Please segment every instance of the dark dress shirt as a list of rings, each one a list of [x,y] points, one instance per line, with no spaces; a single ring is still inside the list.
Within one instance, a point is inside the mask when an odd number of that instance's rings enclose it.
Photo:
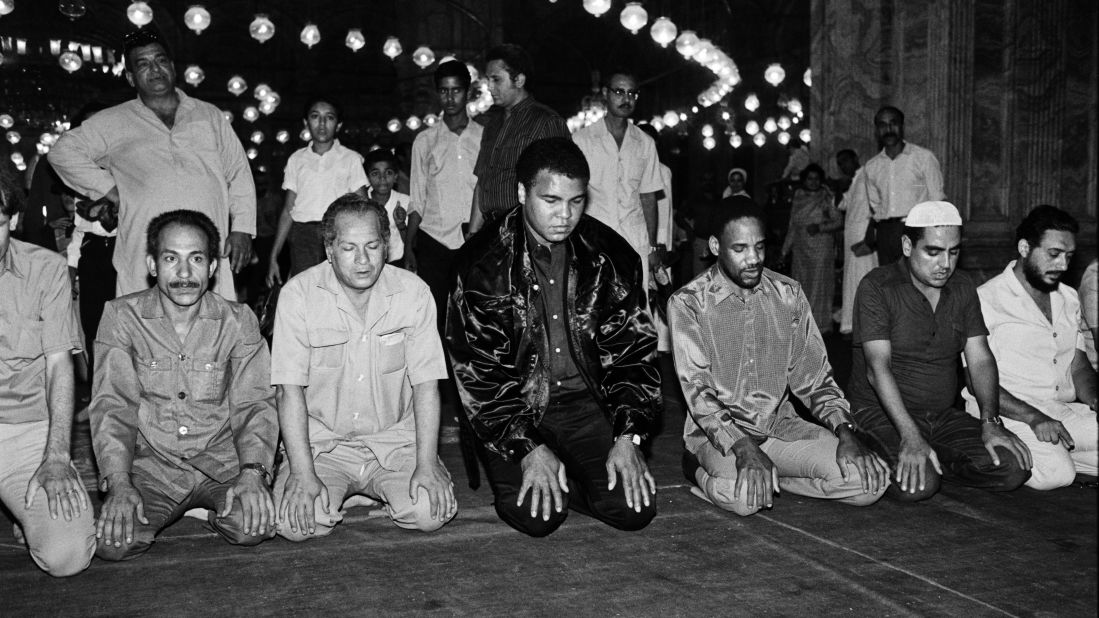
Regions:
[[[565,310],[567,281],[566,265],[568,257],[566,243],[558,243],[549,247],[539,244],[528,233],[527,238],[532,255],[532,265],[538,284],[542,289],[542,320],[547,332],[550,375],[550,406],[572,400],[586,392],[587,388],[573,358],[568,339],[568,331],[565,320],[567,314]]]

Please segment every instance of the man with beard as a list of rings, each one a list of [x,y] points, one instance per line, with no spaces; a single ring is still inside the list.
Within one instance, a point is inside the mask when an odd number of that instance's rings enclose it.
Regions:
[[[106,198],[118,212],[118,238],[112,259],[117,271],[116,293],[120,296],[149,288],[145,256],[145,231],[156,215],[178,209],[198,210],[213,220],[226,244],[211,259],[223,258],[214,290],[226,298],[236,300],[233,275],[250,262],[256,221],[255,187],[244,148],[217,106],[191,97],[175,86],[176,71],[166,43],[154,28],[146,27],[126,33],[122,47],[127,82],[137,91],[137,98],[100,112],[73,130],[65,132],[49,154],[49,161],[66,184],[92,200]]]
[[[584,215],[589,171],[582,151],[566,137],[539,139],[524,150],[516,164],[518,206],[468,242],[457,267],[456,286],[452,294],[447,330],[456,376],[470,424],[486,448],[484,462],[499,517],[519,532],[538,537],[555,532],[572,508],[621,530],[640,530],[655,517],[655,483],[639,446],[651,430],[660,402],[660,375],[651,358],[656,346],[655,333],[643,300],[640,259],[619,235],[599,221]]]
[[[1072,484],[1077,474],[1097,475],[1096,375],[1086,357],[1083,338],[1078,329],[1081,308],[1076,290],[1059,282],[1069,266],[1076,247],[1075,236],[1080,226],[1070,214],[1053,206],[1043,205],[1033,208],[1016,229],[1018,258],[1007,265],[1004,271],[978,288],[984,321],[989,331],[989,344],[999,367],[999,402],[1004,424],[1028,446],[1033,458],[1032,474],[1026,485],[1044,491]],[[964,392],[969,414],[978,415],[978,405],[970,389]]]
[[[938,161],[933,152],[904,140],[904,113],[892,106],[884,106],[876,114],[874,120],[876,135],[882,150],[868,161],[864,168],[867,196],[876,226],[877,251],[880,265],[890,264],[901,258],[901,238],[904,227],[904,219],[915,205],[924,202],[944,199],[942,175]]]
[[[622,70],[612,71],[602,90],[608,111],[604,118],[576,132],[572,138],[584,154],[590,168],[589,197],[586,213],[620,233],[642,258],[644,289],[648,289],[648,262],[651,248],[655,246],[658,219],[656,194],[663,189],[655,141],[630,122],[639,96],[638,81],[632,73]]]
[[[822,338],[799,283],[764,267],[765,243],[763,210],[748,197],[727,197],[721,221],[717,221],[708,245],[718,262],[671,296],[668,311],[677,373],[690,411],[684,430],[684,473],[697,487],[692,492],[726,510],[745,516],[772,506],[773,494],[781,489],[797,495],[836,500],[859,507],[875,503],[889,485],[889,472],[880,457],[867,449],[856,436],[849,405],[833,376]],[[803,402],[819,425],[799,418],[790,395]]]
[[[1030,452],[1020,439],[1004,427],[999,415],[998,376],[996,361],[991,352],[975,286],[965,274],[955,272],[962,238],[962,220],[956,208],[948,202],[926,202],[916,205],[908,215],[901,243],[905,259],[873,269],[859,284],[855,301],[852,374],[848,390],[856,423],[867,436],[869,444],[893,468],[895,481],[886,494],[901,501],[919,501],[935,495],[942,479],[994,491],[1013,491],[1027,480],[1031,466]],[[959,355],[964,353],[969,381],[980,413],[979,419],[955,408]]]
[[[275,534],[275,512],[269,484],[279,430],[269,372],[270,356],[255,316],[247,306],[229,301],[208,290],[217,269],[220,240],[214,222],[196,211],[177,210],[158,215],[148,224],[146,265],[157,286],[107,303],[96,342],[96,368],[90,412],[93,442],[103,491],[107,493],[97,522],[98,557],[108,560],[126,560],[148,551],[158,533],[192,509],[208,509],[204,517],[214,531],[231,544],[254,545]]]

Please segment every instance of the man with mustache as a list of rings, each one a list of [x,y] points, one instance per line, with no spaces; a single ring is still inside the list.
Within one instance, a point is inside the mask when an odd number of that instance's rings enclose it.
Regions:
[[[137,98],[100,112],[77,128],[65,133],[49,153],[49,160],[63,181],[82,195],[94,200],[106,198],[118,212],[118,235],[113,260],[117,272],[116,293],[120,296],[149,288],[145,260],[145,232],[150,221],[159,214],[178,209],[200,211],[213,220],[225,244],[210,258],[223,261],[215,284],[217,293],[235,301],[234,276],[251,261],[256,222],[255,186],[244,149],[218,107],[191,97],[175,86],[176,70],[165,42],[155,28],[145,27],[126,33],[122,47],[126,79],[137,92]]]
[[[456,377],[471,426],[486,449],[483,459],[499,517],[518,531],[538,537],[552,533],[564,522],[571,508],[622,530],[640,530],[655,516],[655,484],[639,445],[648,436],[660,406],[660,376],[652,360],[657,338],[643,300],[640,259],[614,230],[584,214],[589,169],[581,150],[566,137],[537,140],[525,149],[516,163],[518,207],[468,241],[462,251],[448,315],[447,335]]]
[[[833,376],[823,341],[804,292],[796,281],[765,268],[764,210],[746,196],[727,197],[708,246],[718,261],[673,295],[668,310],[676,369],[690,412],[684,428],[684,473],[697,486],[692,492],[719,507],[744,516],[772,506],[773,495],[781,488],[792,494],[839,501],[859,507],[875,503],[889,484],[889,472],[879,456],[867,449],[856,436],[849,405]],[[820,425],[799,418],[790,396],[803,402]]]
[[[1081,305],[1076,291],[1060,282],[1075,252],[1079,224],[1070,214],[1053,206],[1043,205],[1034,208],[1016,228],[1018,258],[1009,263],[1004,271],[978,288],[983,317],[989,332],[989,344],[999,367],[999,403],[1005,426],[1017,435],[1031,451],[1034,466],[1027,486],[1041,491],[1073,484],[1077,473],[1096,476],[1097,467],[1096,374],[1087,360],[1083,336],[1078,329]],[[963,392],[969,414],[980,413],[971,389]]]
[[[936,494],[941,479],[994,491],[1013,491],[1027,480],[1031,466],[1031,453],[1020,439],[1002,426],[996,361],[991,352],[975,286],[966,274],[955,272],[962,238],[962,217],[952,204],[940,201],[917,204],[907,216],[902,240],[903,260],[878,267],[865,276],[857,289],[853,322],[853,364],[848,392],[857,426],[894,471],[894,481],[886,495],[902,501],[920,501]],[[979,418],[953,408],[958,392],[958,355],[964,354],[968,379],[976,399]]]
[[[155,216],[148,226],[146,265],[157,286],[108,302],[95,343],[96,365],[90,415],[101,490],[107,494],[97,522],[98,557],[108,560],[132,559],[148,550],[159,533],[192,509],[200,509],[210,528],[231,544],[255,545],[275,534],[275,509],[269,485],[279,427],[270,378],[270,354],[251,309],[209,291],[217,269],[220,240],[215,224],[204,214],[180,209]]]
[[[883,106],[874,117],[876,136],[882,150],[864,165],[865,189],[873,215],[879,261],[883,266],[902,258],[901,241],[905,218],[915,205],[924,202],[944,199],[942,176],[938,160],[932,152],[905,140],[905,118],[902,111],[892,106]]]
[[[611,71],[602,91],[608,112],[602,119],[576,132],[572,137],[586,157],[591,173],[588,185],[589,199],[586,214],[604,223],[622,235],[642,258],[644,290],[648,288],[648,264],[651,248],[656,246],[657,214],[657,196],[663,187],[655,141],[630,122],[640,93],[637,79],[632,73],[624,70]]]

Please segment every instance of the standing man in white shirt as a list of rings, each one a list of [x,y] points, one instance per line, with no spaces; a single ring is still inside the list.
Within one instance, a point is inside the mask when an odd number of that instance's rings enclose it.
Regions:
[[[876,114],[874,120],[876,135],[883,149],[868,161],[864,168],[865,172],[867,196],[876,226],[877,249],[880,265],[890,264],[902,257],[901,240],[904,229],[904,220],[914,205],[925,202],[944,200],[943,183],[939,162],[931,151],[904,140],[904,113],[895,107],[885,105]]]
[[[586,213],[617,231],[642,256],[644,289],[648,288],[649,267],[648,258],[656,241],[658,219],[657,194],[663,187],[655,142],[630,121],[639,96],[638,80],[631,72],[616,70],[610,73],[602,92],[607,104],[607,115],[601,120],[576,132],[572,138],[584,154],[591,171],[588,205]]]
[[[325,260],[325,250],[320,227],[320,222],[329,205],[342,195],[353,192],[365,197],[367,180],[363,167],[363,157],[357,152],[341,145],[336,136],[342,127],[340,106],[331,96],[313,97],[304,107],[303,122],[311,137],[309,144],[293,153],[287,161],[282,188],[286,191],[284,204],[270,256],[266,281],[268,286],[283,282],[277,260],[286,241],[290,241],[291,277]]]
[[[989,332],[988,341],[999,370],[999,403],[1004,426],[1020,438],[1031,452],[1033,463],[1031,476],[1026,485],[1040,491],[1071,485],[1077,474],[1097,475],[1099,429],[1096,423],[1097,376],[1087,359],[1083,337],[1078,330],[1080,304],[1076,290],[1060,282],[1073,257],[1079,225],[1071,215],[1055,207],[1044,205],[1033,208],[1016,230],[1018,258],[1007,265],[1004,271],[978,288],[982,315]],[[970,389],[963,391],[967,412],[976,417],[979,408]]]

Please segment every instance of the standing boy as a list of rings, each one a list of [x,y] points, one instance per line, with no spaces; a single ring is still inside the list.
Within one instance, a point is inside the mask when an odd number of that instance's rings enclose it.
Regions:
[[[363,168],[363,157],[357,152],[342,146],[336,137],[342,125],[340,106],[329,97],[316,97],[308,102],[304,110],[303,122],[311,137],[309,145],[293,153],[287,161],[284,178],[285,202],[270,255],[266,280],[267,284],[283,283],[277,258],[289,237],[291,252],[291,277],[325,260],[325,253],[320,231],[320,221],[329,204],[342,195],[351,191],[365,196],[367,180]]]
[[[366,196],[384,207],[389,217],[391,227],[395,233],[391,234],[389,240],[388,263],[400,263],[404,256],[404,240],[406,233],[406,222],[407,209],[410,200],[409,195],[393,190],[398,178],[399,162],[391,150],[385,148],[381,148],[367,153],[364,164],[370,188]]]

